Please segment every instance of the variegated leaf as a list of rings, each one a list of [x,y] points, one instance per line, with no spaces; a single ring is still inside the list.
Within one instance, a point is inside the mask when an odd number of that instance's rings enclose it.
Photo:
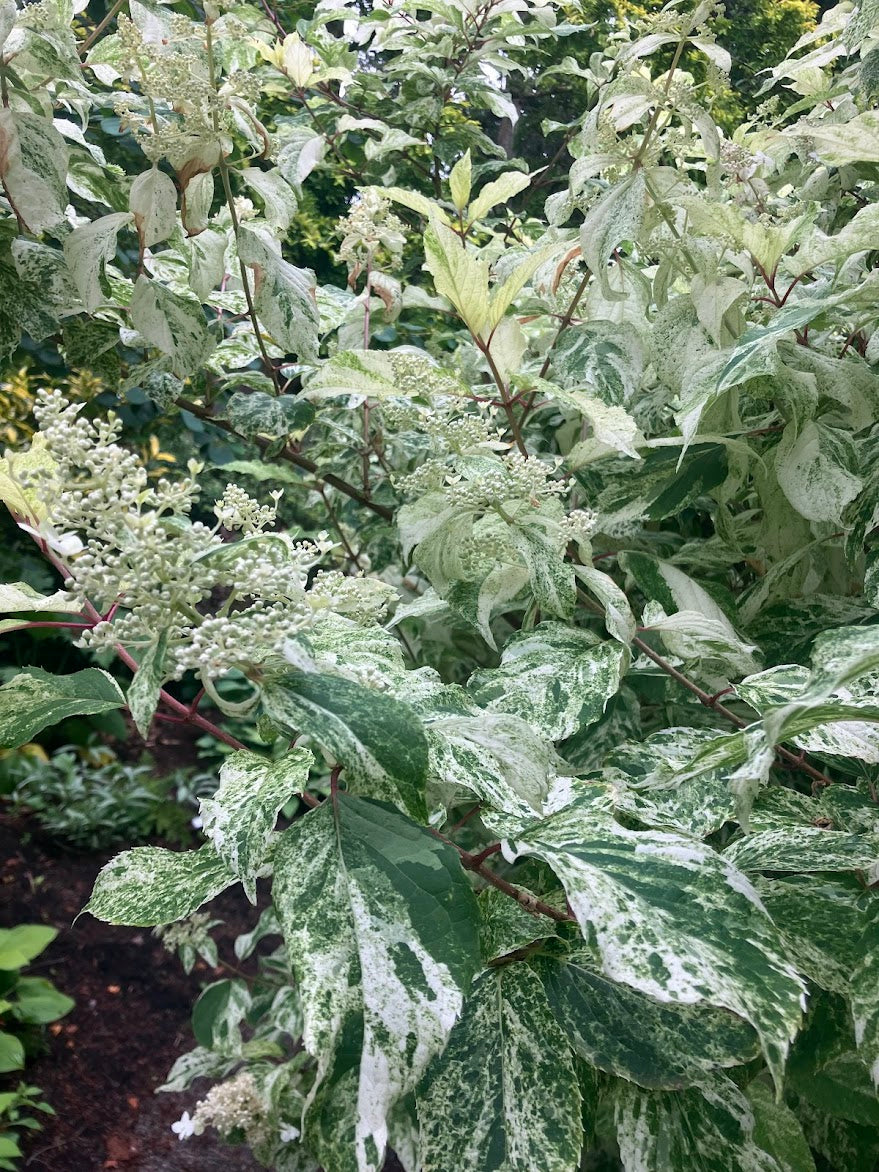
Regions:
[[[41,613],[48,612],[74,614],[80,613],[81,608],[76,599],[65,591],[59,590],[49,596],[42,595],[26,582],[0,583],[0,613]]]
[[[561,765],[550,742],[528,722],[517,716],[480,709],[461,691],[448,687],[442,694],[419,705],[428,741],[430,778],[452,800],[459,792],[472,793],[496,810],[529,821],[539,812]]]
[[[85,910],[100,920],[115,924],[137,926],[152,926],[184,919],[237,880],[211,845],[207,844],[197,850],[173,851],[155,847],[140,847],[121,853],[104,866],[96,878],[93,891]]]
[[[159,701],[161,688],[165,680],[165,658],[168,636],[167,629],[148,648],[141,658],[126,697],[128,707],[137,728],[142,737],[147,737]]]
[[[871,835],[858,835],[814,827],[789,826],[752,834],[737,840],[724,853],[724,857],[742,871],[798,872],[819,871],[868,871],[879,863],[879,837]]]
[[[575,1052],[598,1069],[650,1088],[680,1088],[699,1081],[718,1069],[743,1064],[758,1055],[759,1043],[754,1029],[734,1014],[699,1003],[691,1005],[658,1001],[604,976],[586,951],[564,958],[539,957],[531,962],[543,983],[548,1002]]]
[[[305,1046],[318,1059],[318,1074],[310,1101],[322,1115],[315,1152],[328,1167],[356,1167],[361,1172],[379,1172],[387,1139],[387,1114],[393,1103],[412,1090],[430,1061],[445,1045],[478,962],[475,900],[454,851],[391,807],[341,793],[301,819],[282,835],[274,853],[274,896],[303,1003]],[[346,1111],[342,1089],[336,1087],[336,1105],[318,1096],[322,1081],[344,1077],[335,1066],[343,1046],[345,1089],[356,1101],[356,1114]],[[326,1158],[325,1145],[354,1153],[356,1159]],[[308,1108],[305,1117],[305,1138],[314,1146]],[[326,1113],[330,1108],[337,1127],[327,1126]]]
[[[529,722],[550,740],[562,740],[600,718],[609,700],[618,690],[629,656],[620,643],[600,642],[591,632],[546,621],[530,631],[519,633],[505,644],[499,667],[475,672],[467,685],[480,704],[492,711],[515,715]]]
[[[755,1026],[774,1079],[780,1081],[790,1040],[800,1023],[805,987],[788,958],[782,940],[745,875],[710,848],[687,836],[649,831],[633,831],[621,826],[603,806],[601,787],[593,787],[558,813],[531,827],[505,848],[509,858],[532,854],[549,864],[562,882],[581,929],[597,942],[604,975],[662,1001],[692,1004],[700,1002],[732,1011]]]
[[[815,1172],[815,1163],[800,1122],[795,1114],[783,1100],[778,1100],[770,1083],[763,1078],[756,1078],[744,1090],[755,1119],[754,1140],[758,1147],[773,1156],[782,1172]]]
[[[170,357],[173,373],[182,378],[196,373],[201,368],[216,345],[216,341],[208,329],[203,309],[198,302],[178,296],[157,281],[141,275],[136,281],[130,304],[131,322],[147,342]]]
[[[200,812],[204,833],[231,872],[239,878],[250,901],[256,904],[256,878],[265,862],[278,814],[285,804],[306,786],[313,755],[306,748],[292,747],[280,760],[273,761],[246,751],[240,751],[227,758],[220,770],[220,784],[213,797],[200,799]]]
[[[578,1168],[582,1138],[579,1087],[567,1043],[548,1005],[539,981],[527,965],[519,962],[483,974],[469,995],[462,1018],[453,1031],[443,1055],[436,1059],[416,1093],[421,1131],[421,1172],[535,1172],[574,1172]]]
[[[239,256],[251,273],[254,301],[259,319],[277,344],[286,351],[306,360],[315,355],[317,346],[318,310],[314,297],[314,283],[312,274],[305,270],[297,268],[282,259],[270,240],[255,229],[246,226],[241,229],[238,239]]]
[[[879,1087],[879,904],[874,896],[869,908],[867,920],[862,937],[858,943],[858,958],[851,974],[850,999],[855,1029],[855,1038],[859,1052],[869,1067],[874,1086]]]
[[[686,1168],[702,1172],[783,1172],[783,1168],[773,1156],[759,1147],[755,1139],[756,1120],[748,1099],[731,1081],[719,1075],[697,1088],[678,1091],[650,1092],[621,1079],[614,1087],[614,1115],[621,1160],[625,1172],[681,1172]]]
[[[427,819],[424,791],[428,768],[428,748],[421,722],[410,706],[388,695],[339,677],[315,673],[291,672],[262,685],[262,699],[265,712],[275,724],[291,737],[306,733],[320,744],[345,771],[346,784],[371,796],[394,802],[418,818]]]
[[[88,668],[69,675],[56,676],[37,668],[27,668],[0,689],[0,748],[16,748],[32,740],[38,732],[70,716],[79,715],[94,715],[124,707],[125,699],[119,685],[107,672],[97,668]]]
[[[65,220],[64,213],[67,202],[67,177],[69,150],[63,138],[50,119],[38,114],[13,108],[5,103],[0,112],[0,172],[5,192],[16,213],[31,233],[38,235],[45,231],[57,229]]]

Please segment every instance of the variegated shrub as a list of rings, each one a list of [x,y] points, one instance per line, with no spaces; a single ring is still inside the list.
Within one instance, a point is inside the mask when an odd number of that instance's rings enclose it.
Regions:
[[[653,1172],[872,1172],[879,1157],[879,920],[874,888],[879,860],[879,330],[879,112],[879,8],[873,0],[833,8],[769,74],[751,120],[731,133],[719,126],[731,60],[714,36],[711,1],[587,28],[575,7],[541,0],[324,0],[293,28],[271,7],[119,0],[100,18],[68,0],[2,2],[0,46],[0,343],[10,356],[23,336],[146,393],[160,412],[224,429],[250,454],[225,467],[233,481],[215,504],[201,500],[197,461],[184,477],[148,478],[117,421],[45,391],[35,439],[0,462],[0,496],[59,574],[58,592],[44,597],[23,581],[0,586],[1,630],[60,624],[102,663],[65,676],[27,669],[0,689],[0,739],[14,748],[64,717],[127,707],[142,733],[174,719],[216,736],[227,751],[215,796],[202,802],[203,846],[187,853],[144,846],[121,854],[100,873],[88,911],[111,923],[159,926],[188,963],[215,956],[205,904],[231,885],[272,898],[238,955],[274,938],[260,978],[211,984],[195,1007],[196,1050],[180,1058],[166,1085],[179,1091],[205,1075],[216,1085],[174,1128],[182,1138],[212,1126],[275,1169],[379,1172],[391,1147],[409,1172],[569,1172],[587,1166]],[[346,192],[338,255],[348,278],[321,284],[301,262],[302,211],[316,190]],[[516,157],[516,121],[559,87],[559,121],[545,121],[539,159]],[[289,500],[314,524],[293,534],[278,519]]]

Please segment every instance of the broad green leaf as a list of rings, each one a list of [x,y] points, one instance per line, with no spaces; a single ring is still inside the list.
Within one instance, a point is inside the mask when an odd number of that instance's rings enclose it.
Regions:
[[[684,1169],[697,1169],[701,1172],[730,1172],[734,1169],[750,1172],[782,1172],[782,1167],[771,1154],[759,1148],[756,1137],[757,1123],[748,1099],[736,1085],[720,1074],[696,1088],[678,1091],[650,1092],[620,1079],[614,1086],[614,1115],[622,1165],[626,1172],[678,1172]]]
[[[14,210],[30,232],[36,235],[57,229],[64,222],[67,199],[66,183],[69,151],[64,139],[49,119],[41,115],[15,109],[5,104],[0,111],[0,172],[5,192]]]
[[[332,1141],[339,1152],[350,1146],[357,1158],[344,1163],[367,1172],[380,1170],[387,1140],[387,1114],[392,1105],[414,1088],[430,1060],[444,1048],[479,960],[475,900],[454,851],[391,807],[340,793],[303,817],[281,836],[274,853],[274,898],[303,1004],[305,1046],[318,1062],[313,1102],[340,1046],[358,1047],[344,1058],[357,1108],[351,1134],[336,1134]],[[340,1158],[331,1162],[319,1151],[319,1159],[329,1167],[343,1166]],[[309,1110],[305,1110],[305,1135],[309,1137]]]
[[[118,233],[125,226],[133,221],[132,213],[116,212],[74,229],[64,240],[63,247],[69,270],[86,310],[91,312],[110,300],[110,291],[105,279],[105,266],[112,261],[116,254]]]
[[[92,895],[85,909],[96,918],[114,924],[137,926],[152,926],[169,923],[186,918],[235,882],[236,878],[211,845],[207,844],[197,850],[173,851],[155,847],[140,847],[121,853],[104,866],[96,878]]]
[[[162,685],[166,680],[165,660],[168,638],[167,629],[148,648],[142,656],[126,697],[128,707],[139,733],[143,738],[147,738],[159,700]]]
[[[149,248],[172,235],[177,225],[177,190],[171,178],[154,165],[150,170],[142,173],[134,181],[130,190],[129,205],[142,248]]]
[[[855,1032],[849,1007],[843,998],[829,993],[820,993],[810,999],[810,1010],[805,1029],[792,1049],[787,1074],[789,1088],[806,1101],[836,1117],[872,1127],[879,1127],[879,1105],[869,1063],[856,1049]]]
[[[22,924],[10,929],[0,929],[0,970],[8,971],[24,967],[44,951],[57,935],[57,930],[48,926],[32,924]]]
[[[300,440],[316,417],[314,407],[301,397],[290,395],[273,396],[261,391],[250,391],[233,393],[226,407],[226,416],[237,432],[248,439],[260,434],[275,439],[291,437],[295,440]]]
[[[53,1022],[69,1013],[75,1006],[74,1000],[62,993],[48,979],[33,977],[20,977],[17,982],[14,992],[15,1002],[15,1016],[24,1023],[43,1025]]]
[[[208,328],[203,309],[198,302],[178,296],[156,280],[151,280],[142,275],[136,281],[130,304],[131,323],[148,343],[170,357],[173,374],[181,378],[198,373],[217,344]]]
[[[201,799],[199,810],[205,835],[230,871],[239,878],[251,903],[256,903],[256,879],[266,859],[279,812],[290,799],[306,787],[313,756],[306,748],[294,747],[278,760],[274,762],[250,752],[240,751],[227,758],[220,770],[220,784],[213,797]]]
[[[472,181],[472,173],[471,154],[469,148],[455,164],[449,175],[449,185],[452,201],[459,214],[467,206],[470,196]]]
[[[508,858],[532,854],[548,863],[561,881],[583,931],[596,942],[605,976],[662,1001],[690,1004],[701,1002],[734,1012],[754,1025],[776,1082],[780,1081],[788,1045],[800,1022],[804,993],[802,982],[787,958],[782,941],[746,877],[711,849],[684,835],[626,829],[588,794],[528,830],[508,845]]]
[[[815,1172],[815,1163],[801,1124],[792,1110],[782,1101],[778,1101],[770,1084],[761,1077],[748,1084],[745,1093],[755,1117],[754,1139],[758,1147],[773,1156],[782,1172]]]
[[[314,281],[311,272],[295,267],[282,259],[270,240],[252,228],[243,226],[238,237],[238,249],[240,258],[250,271],[255,305],[259,319],[277,344],[289,353],[307,360],[316,355],[317,345],[318,312],[314,294]]]
[[[437,218],[433,216],[424,236],[425,258],[426,266],[432,275],[437,292],[449,300],[473,334],[480,336],[489,316],[488,262]]]
[[[743,1064],[757,1055],[759,1046],[754,1030],[738,1016],[699,1003],[692,1005],[659,1002],[604,976],[586,952],[566,958],[537,957],[531,963],[544,985],[549,1004],[575,1052],[598,1069],[649,1088],[682,1088],[721,1068]]]
[[[435,217],[444,222],[448,222],[448,218],[439,205],[420,193],[403,188],[394,186],[374,188],[379,194],[392,201],[401,204],[427,218]]]
[[[809,419],[799,431],[793,423],[788,424],[776,451],[775,468],[778,483],[791,505],[807,520],[840,523],[844,508],[858,496],[865,483],[858,474],[858,452],[848,433]]]
[[[551,740],[562,740],[600,718],[609,700],[617,691],[627,664],[627,652],[619,643],[601,642],[590,632],[546,621],[530,631],[518,633],[505,645],[499,667],[475,672],[467,685],[479,703],[490,710],[515,715],[536,725],[540,732]]]
[[[60,590],[49,596],[42,595],[25,582],[0,583],[0,613],[16,613],[27,612],[42,613],[49,612],[56,613],[79,614],[81,607],[66,591]]]
[[[317,741],[345,771],[346,784],[371,796],[394,802],[418,818],[427,819],[424,788],[428,767],[428,748],[421,722],[410,706],[390,696],[342,678],[328,675],[292,672],[262,684],[263,709],[274,723],[291,737],[306,733]]]
[[[515,963],[483,974],[474,986],[442,1056],[435,1060],[417,1094],[423,1172],[532,1172],[571,1172],[579,1166],[582,1131],[579,1088],[566,1040],[548,1006],[540,982],[524,963]]]
[[[27,668],[0,689],[0,748],[16,748],[30,741],[43,729],[74,715],[94,715],[123,707],[126,701],[116,681],[102,669],[88,668],[66,676],[56,676],[37,668]]]
[[[646,208],[647,192],[643,171],[638,171],[628,178],[612,186],[586,214],[580,229],[580,243],[584,261],[598,280],[604,297],[611,301],[616,295],[608,282],[607,268],[613,254],[622,242],[634,240],[638,237]]]
[[[506,312],[518,294],[541,266],[560,248],[555,242],[543,248],[534,249],[517,263],[510,274],[501,282],[495,285],[490,294],[487,327],[494,335]]]
[[[24,1068],[25,1062],[25,1056],[24,1049],[20,1040],[11,1034],[0,1031],[0,1073],[6,1073]]]
[[[498,204],[507,202],[530,185],[530,176],[521,172],[506,172],[483,186],[469,205],[467,219],[471,223],[481,220],[490,210]]]

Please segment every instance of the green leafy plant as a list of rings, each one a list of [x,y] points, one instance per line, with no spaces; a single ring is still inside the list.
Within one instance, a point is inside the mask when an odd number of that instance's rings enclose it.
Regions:
[[[7,349],[25,332],[70,353],[113,354],[121,393],[137,387],[174,420],[191,419],[249,446],[224,468],[229,486],[203,500],[200,461],[153,478],[124,435],[124,423],[45,390],[35,408],[39,431],[0,463],[0,498],[59,575],[51,594],[16,581],[0,588],[4,630],[64,629],[101,664],[64,674],[26,668],[0,688],[0,745],[21,746],[64,717],[129,710],[139,730],[181,722],[224,747],[217,791],[199,805],[204,845],[185,852],[138,846],[115,857],[100,874],[87,910],[110,923],[167,926],[186,963],[211,953],[203,905],[238,882],[252,902],[270,883],[269,929],[284,940],[270,1001],[238,977],[207,989],[195,1012],[198,1049],[173,1076],[220,1080],[178,1134],[211,1125],[276,1169],[378,1172],[391,1146],[408,1169],[574,1172],[585,1153],[634,1171],[872,1169],[879,1154],[879,1014],[876,991],[879,602],[875,236],[879,121],[874,105],[879,22],[874,4],[833,8],[766,76],[762,105],[729,133],[726,77],[733,66],[710,1],[612,21],[587,59],[564,52],[583,29],[561,8],[531,1],[320,6],[289,29],[273,10],[117,5],[97,27],[46,0],[6,19],[2,55]],[[337,231],[347,282],[319,284],[298,262],[293,221],[311,175],[347,185],[353,196]],[[549,95],[561,76],[583,97],[569,122],[545,121],[539,159],[513,153],[521,85]],[[112,110],[126,145],[125,166],[109,166],[92,123]],[[279,524],[280,494],[302,501],[303,532]]]
[[[131,763],[108,757],[105,752],[64,747],[48,758],[22,753],[0,762],[2,786],[14,812],[33,814],[43,831],[52,837],[78,849],[99,850],[122,843],[143,842],[156,835],[179,841],[187,839],[199,798],[215,789],[215,779],[205,774],[190,775],[184,769],[165,777],[157,777],[153,766],[148,763]]]
[[[61,993],[48,979],[21,974],[23,970],[44,951],[58,933],[54,929],[37,925],[19,925],[11,929],[0,929],[0,1075],[23,1069],[27,1059],[39,1044],[42,1028],[64,1016],[73,1008],[74,1000]],[[52,1113],[52,1109],[42,1098],[40,1088],[20,1082],[15,1089],[0,1091],[0,1168],[13,1170],[20,1155],[19,1132],[41,1127],[33,1112]]]

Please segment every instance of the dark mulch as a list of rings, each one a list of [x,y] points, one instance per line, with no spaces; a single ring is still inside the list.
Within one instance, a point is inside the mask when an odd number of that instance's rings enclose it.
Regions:
[[[72,922],[87,901],[95,875],[108,856],[72,856],[29,834],[16,821],[0,816],[0,927],[26,922],[49,924],[59,929],[59,936],[31,971],[48,976],[77,1003],[73,1012],[48,1030],[48,1050],[26,1069],[27,1081],[39,1085],[56,1112],[28,1144],[24,1167],[35,1172],[95,1172],[111,1168],[129,1172],[252,1172],[259,1167],[246,1152],[214,1142],[210,1134],[180,1142],[169,1127],[198,1097],[197,1093],[155,1095],[154,1088],[162,1082],[177,1056],[194,1045],[189,1023],[192,1004],[204,982],[220,977],[204,967],[187,978],[177,961],[147,929],[117,929],[86,916]],[[211,911],[225,922],[218,938],[227,942],[254,925],[255,915],[238,888],[211,904]]]

